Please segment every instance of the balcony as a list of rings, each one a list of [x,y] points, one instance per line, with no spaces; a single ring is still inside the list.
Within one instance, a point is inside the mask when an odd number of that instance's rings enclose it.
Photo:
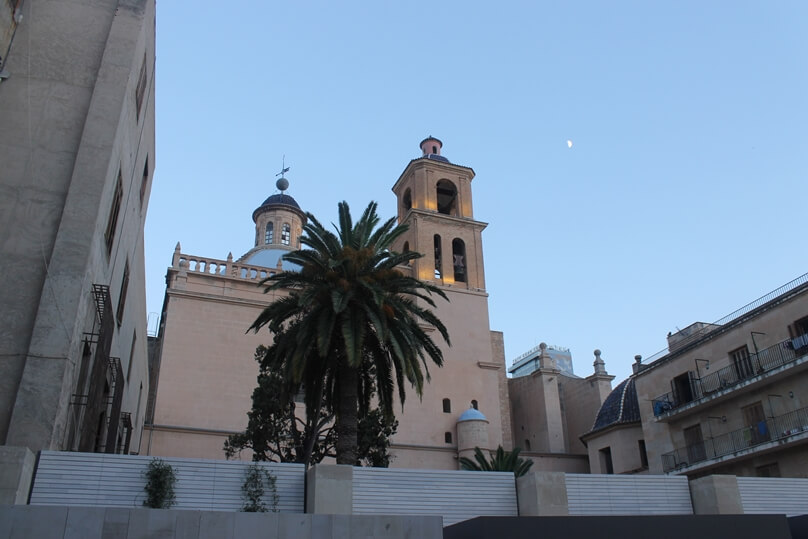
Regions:
[[[765,420],[753,426],[749,426],[692,444],[662,455],[663,469],[665,473],[673,472],[678,473],[709,466],[732,459],[759,452],[772,447],[794,442],[808,440],[808,406]]]
[[[746,386],[802,363],[808,360],[808,334],[792,339],[788,339],[770,347],[751,354],[743,360],[701,377],[692,377],[686,388],[672,391],[656,397],[652,402],[654,416],[658,419],[663,420],[678,414],[686,409],[692,409],[706,402],[719,398],[737,388]]]

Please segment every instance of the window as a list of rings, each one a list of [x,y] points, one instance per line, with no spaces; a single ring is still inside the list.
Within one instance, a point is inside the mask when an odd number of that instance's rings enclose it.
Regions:
[[[146,191],[149,177],[149,166],[148,155],[145,161],[142,180],[140,188],[140,200],[141,208],[144,201]]]
[[[122,177],[119,169],[115,190],[104,236],[105,240],[107,255],[110,256],[114,242],[115,235],[122,199]]]
[[[146,61],[147,59],[145,51],[144,54],[138,79],[135,92],[136,110],[136,116],[139,120],[146,87]]]
[[[405,212],[411,209],[412,207],[412,199],[411,190],[407,189],[404,194],[402,198],[402,202],[403,206]]]
[[[770,439],[770,435],[763,408],[761,400],[752,404],[742,407],[744,422],[747,428],[744,432],[744,440],[750,445],[762,443]]]
[[[457,282],[466,282],[465,244],[460,238],[455,238],[452,242],[453,259],[454,279]]]
[[[644,440],[638,440],[638,446],[640,458],[641,466],[648,469],[648,461],[645,443]]]
[[[435,268],[434,275],[436,279],[441,279],[441,239],[440,235],[435,234],[433,238],[434,242],[434,252]]]
[[[676,403],[680,405],[694,400],[693,387],[692,381],[693,373],[689,371],[678,376],[673,379],[672,384]]]
[[[808,317],[805,317],[796,321],[791,328],[789,328],[793,338],[791,344],[792,348],[800,354],[808,345]]]
[[[476,410],[478,409],[478,401],[476,400],[472,400],[471,403],[471,407]]]
[[[437,148],[436,144],[435,146],[434,144],[432,147],[432,152],[433,154],[437,154],[438,153]]]
[[[614,474],[611,452],[610,447],[606,447],[599,450],[600,469],[601,473],[610,474]]]
[[[130,351],[129,361],[127,369],[126,382],[129,383],[130,381],[133,363],[135,358],[135,348],[137,340],[137,336],[136,331],[133,331],[133,334]]]
[[[116,317],[118,326],[122,324],[125,306],[129,280],[129,270],[128,259],[125,265],[121,284],[116,313]]]
[[[754,370],[748,349],[746,345],[730,352],[729,353],[738,380],[742,380],[750,377],[754,375]]]
[[[529,439],[525,439],[524,441],[525,451],[530,451],[531,449],[530,441]]]
[[[281,241],[283,245],[290,245],[290,226],[287,222],[282,225],[282,232]]]
[[[691,464],[702,461],[706,459],[706,450],[704,445],[702,432],[700,424],[696,424],[683,430],[688,458],[690,463]]]
[[[443,406],[443,412],[446,413],[451,413],[451,404],[450,399],[446,398],[444,398],[442,402]]]
[[[444,439],[445,439],[445,443],[450,444],[452,443],[452,433],[450,432],[445,432]]]
[[[273,241],[274,226],[272,222],[268,222],[266,226],[265,233],[265,244],[271,244]]]
[[[457,195],[457,190],[454,184],[448,180],[443,179],[438,182],[436,187],[437,195],[437,207],[439,213],[449,215],[456,215]]]

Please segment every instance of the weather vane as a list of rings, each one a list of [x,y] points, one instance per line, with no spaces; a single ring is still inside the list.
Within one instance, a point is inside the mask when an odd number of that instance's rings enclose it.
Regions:
[[[285,164],[285,153],[283,156],[282,166],[282,170],[278,173],[277,172],[276,176],[281,176],[279,177],[284,178],[284,174],[290,170],[290,167],[286,167]]]
[[[285,155],[284,153],[282,164],[282,170],[275,175],[280,177],[276,182],[276,186],[282,193],[288,188],[289,184],[288,180],[283,175],[291,169],[285,166]]]

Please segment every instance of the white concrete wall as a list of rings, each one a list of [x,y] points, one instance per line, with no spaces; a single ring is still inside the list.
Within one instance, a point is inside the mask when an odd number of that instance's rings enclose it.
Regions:
[[[144,488],[146,481],[143,474],[152,458],[143,456],[111,455],[91,453],[56,452],[42,451],[40,457],[30,501],[31,505],[44,505],[128,507],[141,507],[145,496]],[[215,511],[236,511],[243,507],[241,488],[248,463],[237,461],[218,461],[195,459],[166,458],[162,459],[174,468],[177,476],[176,493],[176,508]],[[305,470],[302,464],[261,463],[276,477],[279,498],[278,511],[303,513]]]

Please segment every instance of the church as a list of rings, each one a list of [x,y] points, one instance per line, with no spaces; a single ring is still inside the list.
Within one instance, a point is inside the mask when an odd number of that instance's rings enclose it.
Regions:
[[[393,467],[457,470],[459,457],[471,456],[475,446],[488,449],[520,447],[538,465],[533,469],[559,471],[588,471],[587,451],[577,438],[589,430],[600,407],[611,390],[611,379],[597,355],[594,375],[581,379],[562,367],[543,348],[534,371],[514,380],[507,378],[503,334],[490,328],[481,233],[488,225],[474,217],[472,193],[473,168],[452,163],[442,152],[442,141],[430,136],[420,143],[421,155],[408,163],[392,187],[397,200],[398,222],[410,225],[394,246],[397,251],[413,250],[425,255],[399,270],[441,287],[450,301],[439,301],[435,312],[447,327],[453,346],[440,342],[445,366],[430,369],[431,381],[425,385],[422,399],[409,398],[403,409],[397,407],[398,430],[392,440]],[[258,368],[253,358],[256,347],[271,342],[268,331],[244,334],[264,307],[286,293],[280,290],[265,294],[259,281],[277,272],[295,270],[282,256],[298,247],[307,214],[288,191],[289,183],[283,176],[277,185],[279,192],[267,197],[252,213],[255,230],[254,247],[239,257],[228,256],[225,260],[183,253],[178,243],[168,270],[166,291],[158,336],[152,347],[153,380],[141,452],[151,455],[221,459],[227,436],[245,430]],[[514,402],[519,402],[517,426],[512,420]]]

